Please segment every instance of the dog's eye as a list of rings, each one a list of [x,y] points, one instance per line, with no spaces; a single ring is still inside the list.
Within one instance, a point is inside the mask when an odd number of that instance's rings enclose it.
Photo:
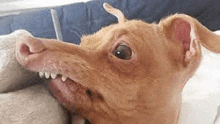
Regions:
[[[113,52],[114,55],[119,58],[122,59],[126,60],[131,59],[132,54],[132,50],[126,45],[124,44],[120,44],[120,45],[116,47],[116,48]]]

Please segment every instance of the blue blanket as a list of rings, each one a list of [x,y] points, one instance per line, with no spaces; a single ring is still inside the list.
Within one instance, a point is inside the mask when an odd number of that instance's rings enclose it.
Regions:
[[[63,39],[64,41],[79,44],[81,35],[94,33],[102,27],[106,26],[112,23],[116,23],[117,21],[115,17],[104,11],[102,6],[103,2],[107,2],[123,11],[128,19],[140,19],[150,23],[153,22],[158,22],[162,18],[175,13],[184,13],[192,16],[198,19],[200,22],[211,30],[220,30],[220,4],[219,0],[96,0],[85,3],[79,3],[67,5],[54,8],[57,10],[62,31]],[[18,29],[24,29],[30,32],[37,37],[52,38],[56,38],[56,37],[51,17],[50,8],[44,8],[46,9],[30,12],[22,13],[18,15],[13,15],[2,17],[0,17],[0,35],[8,34]]]

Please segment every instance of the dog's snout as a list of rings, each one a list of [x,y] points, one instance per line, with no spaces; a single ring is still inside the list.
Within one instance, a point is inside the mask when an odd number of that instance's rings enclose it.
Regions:
[[[41,40],[35,39],[37,38],[27,37],[23,37],[19,39],[16,44],[16,55],[17,59],[21,64],[26,62],[26,61],[28,57],[29,56],[33,54],[35,54],[43,51],[45,48]]]

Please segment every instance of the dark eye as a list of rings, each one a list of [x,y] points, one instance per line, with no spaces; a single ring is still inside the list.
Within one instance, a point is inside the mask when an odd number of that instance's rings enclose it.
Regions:
[[[116,47],[116,48],[113,52],[114,55],[119,58],[122,59],[126,60],[131,59],[132,54],[132,50],[126,45],[124,44],[120,44],[120,45]]]

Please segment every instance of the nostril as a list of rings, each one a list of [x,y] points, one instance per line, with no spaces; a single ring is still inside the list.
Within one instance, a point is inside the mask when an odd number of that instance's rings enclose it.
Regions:
[[[45,50],[45,47],[43,43],[43,40],[28,36],[20,36],[18,39],[17,43],[16,41],[16,57],[19,63],[23,65],[23,66],[27,66],[28,61],[33,59],[28,59],[32,57],[29,57],[29,56],[34,54],[39,53]]]
[[[22,39],[23,40],[17,42],[18,53],[20,57],[27,57],[27,56],[32,54],[39,53],[45,50],[45,47],[41,40],[34,38],[29,37]]]
[[[29,55],[32,54],[28,45],[24,44],[22,44],[19,51],[22,57],[23,56],[24,57]]]

